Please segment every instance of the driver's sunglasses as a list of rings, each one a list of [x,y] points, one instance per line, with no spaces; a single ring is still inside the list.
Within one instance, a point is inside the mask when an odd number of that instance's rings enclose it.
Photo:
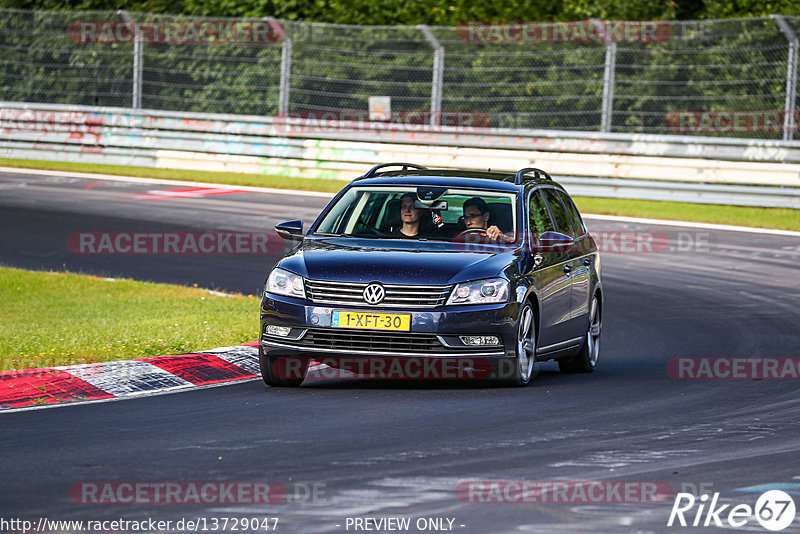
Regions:
[[[483,213],[478,213],[480,214],[470,215],[466,215],[468,214],[463,215],[463,219],[466,220],[471,220],[482,217],[485,214]]]

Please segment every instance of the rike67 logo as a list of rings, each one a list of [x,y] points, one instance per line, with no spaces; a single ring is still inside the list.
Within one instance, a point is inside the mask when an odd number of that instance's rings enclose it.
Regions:
[[[709,501],[709,495],[705,494],[698,497],[690,493],[678,493],[675,498],[667,526],[696,527],[707,527],[712,526],[728,528],[741,528],[752,523],[754,518],[764,528],[770,531],[782,531],[791,525],[795,518],[796,509],[794,501],[788,493],[780,490],[770,490],[760,495],[754,506],[747,504],[718,504],[720,494],[716,491]]]

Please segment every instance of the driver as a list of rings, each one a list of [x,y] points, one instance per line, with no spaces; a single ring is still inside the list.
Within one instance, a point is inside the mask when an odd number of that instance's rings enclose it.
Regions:
[[[489,239],[496,240],[503,240],[507,243],[514,241],[514,238],[506,235],[495,225],[487,226],[491,215],[488,209],[486,202],[480,197],[472,197],[463,203],[463,220],[467,230],[474,229],[483,229]]]

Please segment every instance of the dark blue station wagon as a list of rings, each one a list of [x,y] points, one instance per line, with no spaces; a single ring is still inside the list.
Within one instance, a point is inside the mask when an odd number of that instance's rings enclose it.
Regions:
[[[601,329],[603,296],[597,247],[566,190],[540,169],[523,169],[516,173],[434,170],[407,163],[378,165],[340,190],[304,235],[301,220],[276,224],[278,234],[298,244],[268,274],[261,304],[259,353],[262,378],[269,386],[299,386],[306,378],[311,360],[335,367],[344,360],[367,362],[382,358],[431,363],[431,359],[464,363],[458,371],[488,370],[473,376],[498,380],[508,385],[526,386],[536,374],[538,362],[556,359],[562,372],[592,372],[597,362]],[[425,378],[410,372],[408,377]]]

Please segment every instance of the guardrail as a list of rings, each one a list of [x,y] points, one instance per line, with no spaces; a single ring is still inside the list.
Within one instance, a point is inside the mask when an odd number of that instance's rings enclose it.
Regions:
[[[483,129],[465,126],[431,126],[422,124],[350,123],[343,121],[313,122],[296,118],[247,116],[0,102],[0,153],[5,157],[227,172],[235,172],[349,180],[376,162],[408,160],[431,167],[507,170],[533,166],[549,169],[567,185],[569,177],[581,177],[580,187],[593,196],[620,196],[622,190],[641,198],[686,201],[798,207],[797,189],[800,185],[800,142],[622,134],[596,134],[556,131]],[[729,185],[768,186],[764,192],[751,187],[730,189]],[[666,182],[685,182],[681,188]]]

